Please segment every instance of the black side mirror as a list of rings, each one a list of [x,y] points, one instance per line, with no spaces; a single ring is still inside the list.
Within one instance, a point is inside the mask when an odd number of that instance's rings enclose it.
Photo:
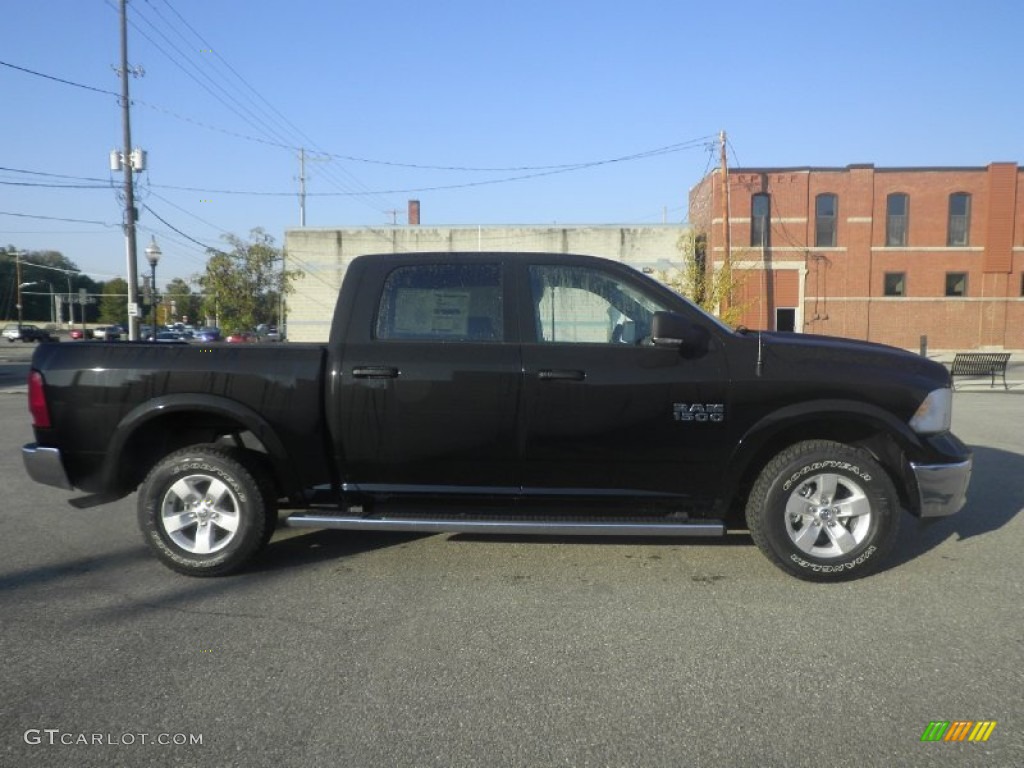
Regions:
[[[654,314],[652,322],[652,338],[654,346],[679,348],[689,356],[697,356],[706,352],[710,341],[710,333],[703,327],[693,323],[683,316],[672,312],[659,311]]]
[[[685,345],[687,336],[690,331],[690,324],[681,316],[671,312],[659,311],[654,314],[652,322],[652,339],[655,346],[670,347],[680,347]]]

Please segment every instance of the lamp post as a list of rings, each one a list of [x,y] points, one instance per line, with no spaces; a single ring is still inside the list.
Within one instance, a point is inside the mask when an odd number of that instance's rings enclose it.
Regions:
[[[157,320],[157,298],[156,267],[162,252],[155,240],[155,236],[151,236],[151,242],[145,249],[146,256],[151,266],[152,306],[152,319],[151,323],[153,336],[155,339]]]

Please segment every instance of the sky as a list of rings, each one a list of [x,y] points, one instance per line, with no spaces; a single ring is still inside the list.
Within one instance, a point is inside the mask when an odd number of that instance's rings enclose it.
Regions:
[[[299,227],[299,149],[305,149],[306,226],[391,228],[405,224],[408,200],[420,200],[422,225],[451,226],[578,224],[640,225],[685,222],[687,193],[719,160],[718,135],[725,130],[731,167],[839,166],[872,162],[876,167],[983,166],[995,161],[1024,162],[1024,60],[1018,48],[1024,5],[1016,0],[867,0],[700,3],[681,0],[358,1],[334,0],[246,3],[235,0],[129,0],[128,64],[145,72],[130,81],[132,145],[147,152],[147,169],[136,175],[139,274],[149,271],[143,249],[154,237],[162,252],[157,283],[202,273],[208,249],[260,226],[283,245],[285,230]],[[121,174],[109,171],[109,152],[122,149],[119,0],[5,0],[0,35],[0,244],[28,251],[57,249],[97,281],[127,276]]]

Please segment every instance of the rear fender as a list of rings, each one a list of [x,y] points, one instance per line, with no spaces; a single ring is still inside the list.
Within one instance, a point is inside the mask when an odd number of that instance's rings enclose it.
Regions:
[[[298,484],[297,475],[292,467],[284,445],[270,424],[256,411],[233,400],[212,395],[193,393],[158,397],[141,404],[125,415],[114,431],[102,468],[103,487],[129,493],[133,488],[124,488],[127,479],[123,469],[132,440],[156,420],[174,416],[196,416],[201,421],[205,416],[223,434],[230,432],[249,432],[257,439],[267,452],[281,487],[287,491],[295,489]],[[173,425],[169,436],[173,438]]]

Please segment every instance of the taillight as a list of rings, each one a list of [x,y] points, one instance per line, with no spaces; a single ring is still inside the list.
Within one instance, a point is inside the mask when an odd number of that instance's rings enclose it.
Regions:
[[[39,428],[50,428],[51,424],[48,408],[45,397],[44,387],[45,383],[43,376],[39,371],[31,370],[28,379],[28,403],[33,422],[33,426]]]

